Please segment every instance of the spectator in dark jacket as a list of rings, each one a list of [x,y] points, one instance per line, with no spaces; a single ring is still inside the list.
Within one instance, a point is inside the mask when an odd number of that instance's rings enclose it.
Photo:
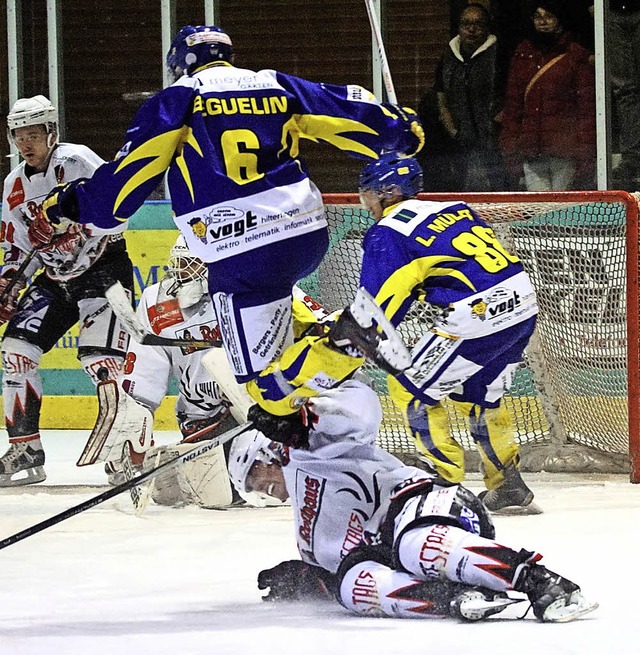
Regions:
[[[496,66],[496,37],[490,33],[490,17],[483,5],[472,3],[464,8],[460,16],[457,36],[451,40],[438,66],[435,85],[440,122],[451,139],[455,161],[457,186],[451,191],[497,191],[505,189],[505,173],[497,143],[497,117],[500,110],[501,88],[499,71]]]
[[[534,29],[532,36],[519,45],[511,61],[504,104],[501,144],[512,171],[518,179],[523,174],[527,190],[535,191],[589,188],[594,184],[596,137],[595,130],[595,102],[594,69],[589,60],[590,53],[575,41],[564,28],[561,7],[557,2],[550,0],[536,1],[532,18]]]
[[[621,158],[619,165],[612,171],[612,179],[610,187],[636,191],[640,188],[640,0],[609,0],[610,11],[606,45],[606,55],[610,65],[611,81],[616,110]]]

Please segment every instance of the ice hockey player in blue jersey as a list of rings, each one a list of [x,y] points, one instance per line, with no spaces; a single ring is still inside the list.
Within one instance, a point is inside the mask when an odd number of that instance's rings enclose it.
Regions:
[[[412,350],[412,367],[399,376],[389,378],[389,391],[402,411],[417,447],[443,478],[454,483],[461,482],[465,474],[463,449],[450,433],[447,414],[442,402],[447,396],[465,416],[483,462],[486,490],[481,496],[491,511],[511,506],[529,506],[534,496],[519,474],[519,451],[510,417],[501,402],[534,329],[538,309],[534,289],[517,256],[508,252],[485,222],[465,203],[421,201],[414,197],[422,188],[422,172],[416,160],[390,153],[364,167],[359,180],[362,201],[376,221],[364,237],[361,285],[372,295],[394,325],[399,326],[413,302],[420,299],[440,310],[433,324]]]
[[[231,366],[239,382],[251,380],[293,340],[291,325],[291,287],[317,267],[329,245],[321,193],[308,177],[299,155],[299,139],[327,142],[357,158],[376,159],[382,151],[393,149],[412,154],[421,148],[425,136],[414,111],[379,102],[370,92],[357,85],[339,86],[312,82],[272,70],[254,71],[235,67],[231,38],[218,27],[185,26],[176,35],[166,60],[177,81],[146,102],[140,109],[126,135],[126,142],[114,160],[99,168],[91,180],[74,182],[54,191],[45,202],[44,213],[53,225],[64,218],[105,228],[119,225],[136,211],[167,171],[175,222],[193,253],[208,264],[209,289]],[[296,409],[286,405],[280,413],[292,413]]]
[[[451,436],[447,412],[441,401],[448,397],[465,417],[483,462],[486,491],[480,495],[489,509],[532,513],[541,511],[532,503],[533,495],[519,473],[520,455],[511,420],[500,399],[508,389],[536,323],[537,309],[536,295],[519,260],[502,246],[492,230],[467,204],[420,201],[415,197],[422,188],[422,171],[416,160],[388,152],[364,168],[360,178],[361,201],[377,221],[366,233],[360,285],[369,292],[394,326],[401,324],[415,300],[431,304],[439,312],[432,325],[425,325],[425,334],[411,350],[412,364],[404,373],[388,376],[390,394],[401,411],[418,450],[443,478],[452,483],[461,483],[465,475],[463,447]],[[279,416],[277,391],[289,385],[291,395],[310,397],[348,377],[353,359],[335,349],[316,371],[300,355],[309,345],[301,341],[288,348],[280,359],[270,365],[247,387],[260,386],[264,398],[277,397],[276,401],[252,407],[248,416],[267,437],[298,447],[308,439],[309,423],[302,412],[290,417]],[[328,350],[352,329],[347,310],[322,340]]]

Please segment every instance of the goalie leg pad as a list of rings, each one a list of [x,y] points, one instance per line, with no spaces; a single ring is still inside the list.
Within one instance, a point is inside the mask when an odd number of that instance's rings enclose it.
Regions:
[[[104,380],[98,383],[97,391],[99,410],[96,422],[77,464],[79,466],[93,464],[98,461],[120,460],[125,443],[130,442],[133,460],[136,455],[142,455],[152,446],[153,415],[150,410],[138,403],[130,396],[113,380]]]
[[[124,359],[122,356],[95,353],[93,354],[86,354],[79,357],[81,363],[85,371],[96,386],[101,380],[107,379],[116,380],[120,375]]]
[[[227,469],[223,446],[218,446],[208,453],[156,477],[151,496],[155,503],[162,505],[179,506],[190,504],[195,504],[208,509],[220,508],[230,505],[232,501],[232,491]],[[193,445],[189,443],[151,449],[146,455],[145,466],[152,467],[180,455],[192,449]],[[156,460],[160,452],[159,462]]]

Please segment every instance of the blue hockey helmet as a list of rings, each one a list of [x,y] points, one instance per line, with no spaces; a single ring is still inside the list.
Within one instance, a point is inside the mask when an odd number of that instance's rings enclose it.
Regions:
[[[176,80],[184,74],[188,74],[209,63],[220,60],[230,62],[233,55],[233,48],[231,38],[218,26],[196,26],[188,25],[181,28],[174,39],[168,52],[166,62],[169,70]]]
[[[360,173],[359,186],[360,192],[372,190],[381,198],[389,197],[399,189],[400,193],[407,198],[417,195],[423,189],[423,171],[416,159],[394,152],[380,154],[378,159],[367,164]]]

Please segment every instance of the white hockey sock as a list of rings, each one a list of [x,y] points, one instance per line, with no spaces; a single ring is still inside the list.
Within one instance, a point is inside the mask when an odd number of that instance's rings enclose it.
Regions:
[[[504,591],[512,589],[516,572],[524,561],[521,553],[496,542],[465,531],[455,526],[436,524],[410,530],[401,537],[398,554],[402,566],[419,578],[426,578],[442,575],[453,581],[482,586],[497,591]]]
[[[428,591],[425,587],[429,584],[404,572],[393,570],[382,564],[370,561],[356,563],[343,577],[340,588],[340,601],[343,606],[355,614],[373,616],[384,616],[400,618],[441,618],[448,615],[448,601],[442,602],[441,594],[436,594],[440,602],[436,602],[435,596],[430,598]]]

